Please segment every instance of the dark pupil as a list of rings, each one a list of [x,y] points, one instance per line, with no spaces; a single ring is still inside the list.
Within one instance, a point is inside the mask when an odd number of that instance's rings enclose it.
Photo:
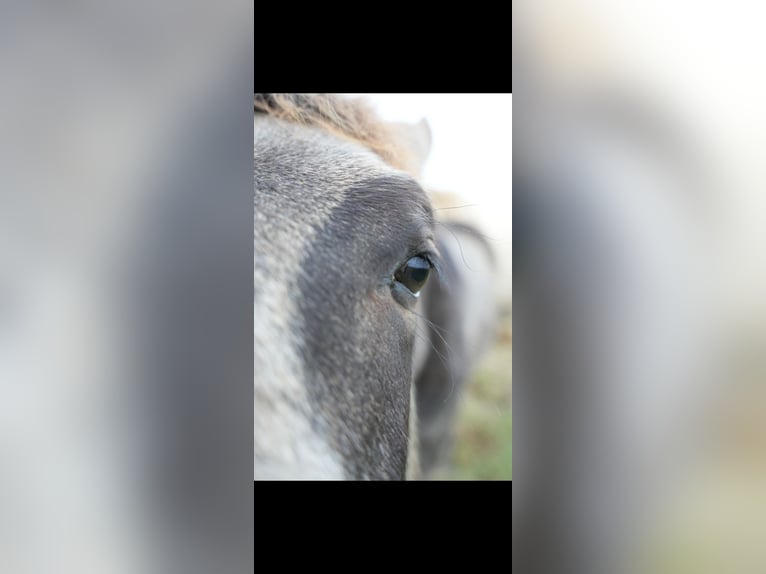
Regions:
[[[411,292],[416,293],[420,291],[427,280],[430,272],[430,263],[422,257],[416,256],[408,260],[406,264],[397,271],[394,276],[396,280],[408,288]]]

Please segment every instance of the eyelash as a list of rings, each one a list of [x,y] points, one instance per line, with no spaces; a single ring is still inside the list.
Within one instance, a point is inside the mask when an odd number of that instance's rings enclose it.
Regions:
[[[441,281],[443,277],[443,270],[441,261],[438,255],[432,251],[418,252],[414,255],[421,257],[427,261],[431,267],[431,271],[435,273],[437,280]],[[413,255],[408,256],[412,257]]]

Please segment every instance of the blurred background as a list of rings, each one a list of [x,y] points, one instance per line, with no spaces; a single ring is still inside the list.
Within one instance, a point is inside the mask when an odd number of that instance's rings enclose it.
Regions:
[[[766,170],[763,155],[766,148],[766,76],[762,62],[766,41],[761,29],[766,10],[760,3],[645,2],[630,4],[595,0],[547,1],[513,3],[513,80],[516,98],[515,210],[516,474],[513,512],[514,566],[525,572],[763,572],[766,567],[766,294]]]

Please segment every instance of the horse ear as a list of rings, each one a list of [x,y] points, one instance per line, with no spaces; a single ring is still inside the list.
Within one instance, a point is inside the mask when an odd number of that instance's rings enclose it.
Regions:
[[[413,124],[405,123],[396,123],[395,126],[408,150],[408,158],[409,170],[419,177],[430,153],[432,142],[432,134],[430,126],[426,119],[422,118],[419,122]]]
[[[422,169],[430,153],[432,144],[432,132],[429,124],[426,118],[422,118],[419,122],[412,127],[413,149],[420,168]]]

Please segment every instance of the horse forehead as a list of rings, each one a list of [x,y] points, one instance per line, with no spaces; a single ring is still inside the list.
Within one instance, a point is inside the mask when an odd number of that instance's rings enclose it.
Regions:
[[[343,140],[318,128],[295,125],[272,118],[256,118],[254,129],[254,152],[256,185],[278,191],[289,192],[294,199],[296,208],[305,207],[308,212],[317,204],[332,204],[342,201],[345,190],[364,180],[397,172],[372,151],[356,143]]]
[[[370,150],[356,143],[343,140],[318,128],[300,126],[272,118],[256,116],[254,127],[254,161],[256,236],[258,242],[259,216],[263,225],[261,231],[268,229],[268,236],[260,237],[260,244],[269,250],[275,245],[285,248],[288,240],[293,251],[310,240],[341,204],[344,217],[374,215],[384,222],[387,217],[392,220],[401,215],[430,216],[430,204],[425,193],[409,175],[390,166]],[[381,183],[376,194],[376,182]]]

